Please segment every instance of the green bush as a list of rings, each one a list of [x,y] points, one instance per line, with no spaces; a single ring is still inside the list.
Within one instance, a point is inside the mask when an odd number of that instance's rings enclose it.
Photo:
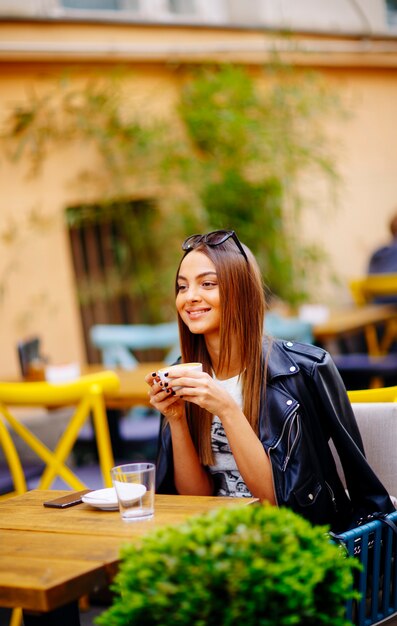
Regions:
[[[97,624],[109,626],[169,626],[229,626],[233,625],[250,626],[314,625],[339,626],[350,624],[345,617],[345,602],[356,593],[352,589],[352,570],[358,566],[356,560],[346,557],[342,549],[331,543],[324,527],[316,527],[289,510],[266,506],[255,505],[220,509],[192,519],[179,526],[160,529],[147,535],[140,546],[127,546],[122,550],[120,570],[112,587],[116,595],[112,606],[96,620]]]

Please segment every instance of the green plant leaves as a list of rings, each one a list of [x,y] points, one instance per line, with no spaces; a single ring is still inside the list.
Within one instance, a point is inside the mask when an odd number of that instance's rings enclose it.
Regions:
[[[128,546],[123,549],[121,566],[113,587],[116,594],[114,603],[96,622],[105,626],[238,626],[280,626],[294,624],[309,626],[346,626],[345,601],[356,594],[352,590],[352,573],[358,566],[356,560],[346,558],[344,551],[330,542],[323,527],[313,527],[305,520],[291,511],[268,506],[253,505],[244,507],[222,509],[194,518],[179,526],[161,529],[145,536],[139,546]]]

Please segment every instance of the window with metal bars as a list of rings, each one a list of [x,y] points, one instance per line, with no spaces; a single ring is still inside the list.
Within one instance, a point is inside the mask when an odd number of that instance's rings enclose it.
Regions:
[[[153,203],[147,200],[115,203],[107,205],[84,205],[69,207],[66,212],[66,217],[82,325],[88,362],[98,362],[99,354],[89,343],[89,330],[93,324],[126,324],[142,322],[145,310],[145,296],[139,288],[139,276],[146,256],[150,258],[150,239],[142,237],[141,229],[147,229]]]

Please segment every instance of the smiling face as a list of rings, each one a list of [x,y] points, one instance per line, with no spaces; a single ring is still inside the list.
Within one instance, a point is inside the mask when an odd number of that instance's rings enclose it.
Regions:
[[[219,336],[221,314],[220,309],[220,301],[218,280],[215,265],[203,252],[193,251],[188,253],[181,263],[177,280],[177,289],[176,304],[177,310],[182,320],[193,334],[203,334],[208,338],[212,336]]]

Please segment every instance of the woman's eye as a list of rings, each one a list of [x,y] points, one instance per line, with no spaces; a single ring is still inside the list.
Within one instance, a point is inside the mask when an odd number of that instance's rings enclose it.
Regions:
[[[178,286],[177,284],[177,289],[178,293],[185,290],[186,289],[186,285],[179,284]]]
[[[202,283],[202,286],[206,288],[211,288],[216,286],[216,283],[210,281],[206,281]]]

